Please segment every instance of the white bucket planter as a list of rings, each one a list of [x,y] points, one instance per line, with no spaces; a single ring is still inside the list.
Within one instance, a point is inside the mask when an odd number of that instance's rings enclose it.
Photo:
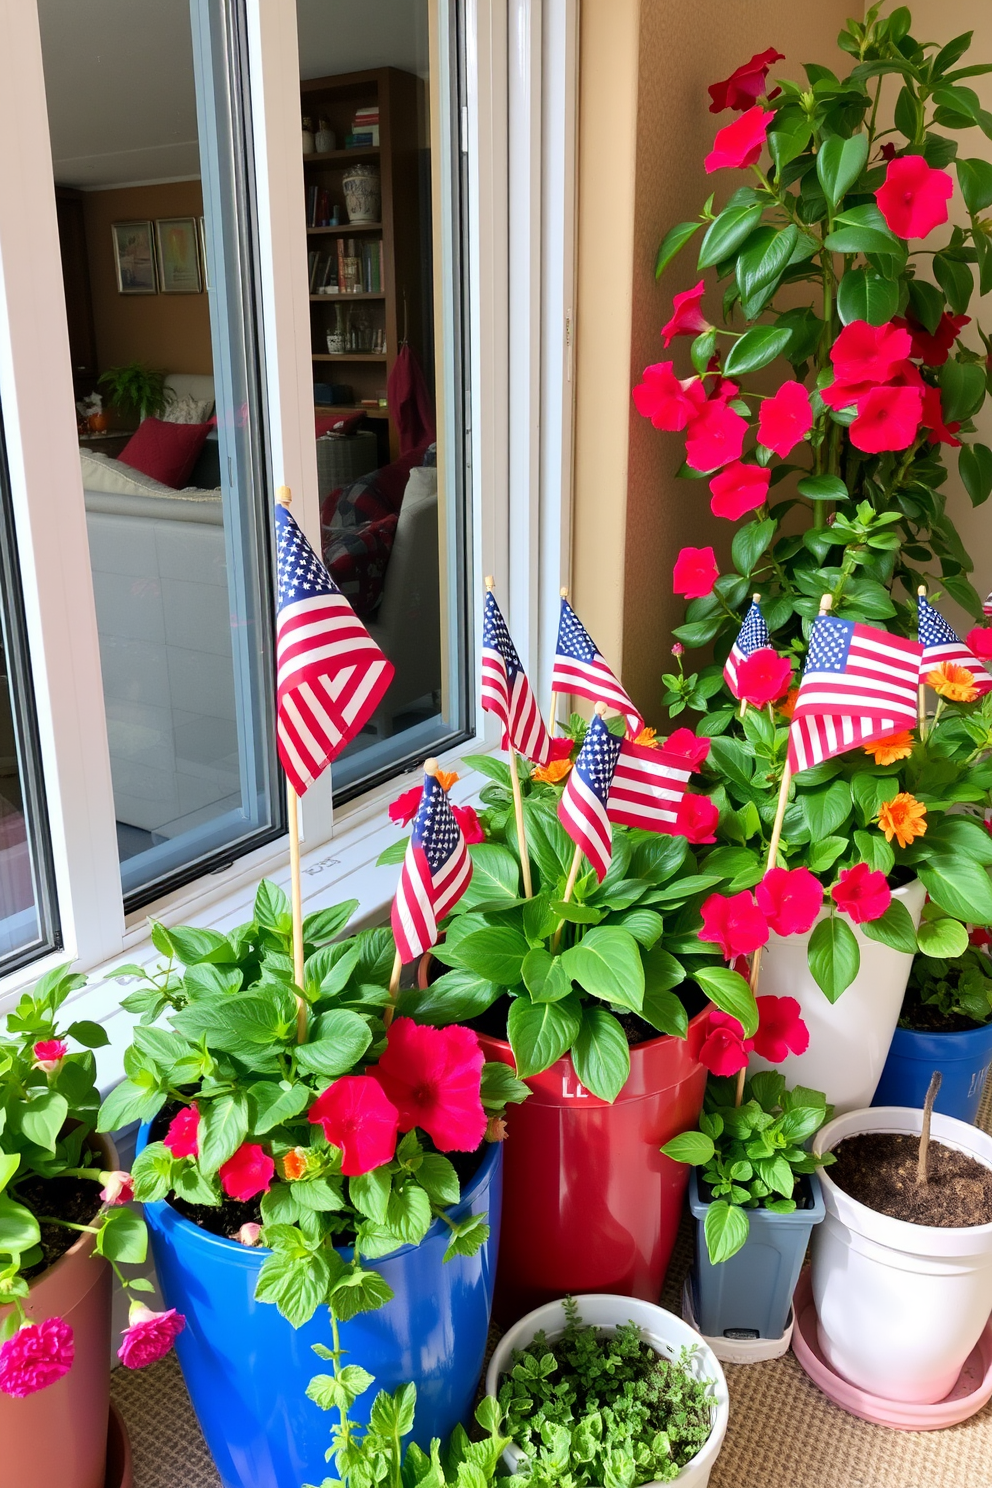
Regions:
[[[696,1379],[711,1381],[711,1435],[701,1449],[671,1481],[688,1488],[705,1488],[725,1437],[729,1413],[729,1400],[725,1378],[718,1360],[700,1334],[675,1315],[651,1303],[635,1298],[604,1294],[591,1294],[575,1297],[582,1321],[612,1334],[620,1326],[633,1320],[641,1328],[644,1340],[658,1352],[677,1360],[683,1347],[696,1350],[688,1366]],[[544,1305],[526,1315],[502,1336],[490,1361],[486,1379],[486,1393],[497,1396],[501,1377],[511,1369],[513,1352],[527,1347],[536,1333],[543,1330],[551,1340],[563,1334],[567,1322],[562,1301]],[[513,1445],[505,1451],[503,1461],[510,1472],[519,1471],[527,1456]],[[653,1482],[644,1488],[662,1488],[661,1483]]]
[[[860,949],[861,963],[858,977],[832,1005],[812,978],[807,959],[810,934],[782,937],[771,933],[761,961],[759,995],[793,996],[798,1002],[811,1039],[806,1054],[789,1056],[785,1071],[789,1085],[801,1084],[824,1093],[838,1114],[869,1106],[878,1085],[899,1017],[913,958],[866,937],[859,926],[852,925]],[[894,892],[918,925],[925,900],[925,888],[918,879]],[[750,1069],[779,1068],[752,1054]]]
[[[992,1224],[957,1229],[922,1226],[879,1214],[850,1197],[832,1181],[830,1166],[818,1170],[827,1214],[813,1239],[812,1283],[821,1349],[831,1367],[858,1388],[890,1401],[933,1404],[944,1399],[953,1388],[992,1311]],[[872,1132],[920,1134],[923,1112],[894,1106],[855,1111],[833,1120],[814,1137],[813,1150],[818,1154],[835,1149],[845,1137]],[[992,1139],[977,1127],[934,1113],[931,1134],[937,1140],[992,1167]]]

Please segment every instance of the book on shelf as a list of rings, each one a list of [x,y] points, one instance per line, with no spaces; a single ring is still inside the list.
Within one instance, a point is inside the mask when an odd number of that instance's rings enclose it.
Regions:
[[[380,120],[380,109],[377,103],[356,109],[353,118],[353,125],[356,129],[362,125],[378,124]]]
[[[379,125],[374,125],[357,130],[347,135],[345,141],[345,149],[380,147]]]

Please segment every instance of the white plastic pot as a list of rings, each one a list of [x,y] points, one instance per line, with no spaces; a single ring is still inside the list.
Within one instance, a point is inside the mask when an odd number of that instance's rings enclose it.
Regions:
[[[657,1351],[677,1360],[683,1347],[695,1350],[688,1365],[696,1379],[710,1381],[712,1430],[707,1442],[672,1481],[686,1488],[705,1488],[725,1437],[729,1413],[729,1399],[724,1374],[717,1359],[700,1334],[675,1315],[654,1304],[636,1298],[605,1294],[588,1294],[575,1297],[582,1321],[612,1334],[620,1326],[633,1320],[641,1329],[645,1340]],[[511,1369],[513,1351],[525,1348],[540,1330],[553,1340],[564,1332],[566,1319],[563,1302],[555,1301],[528,1313],[502,1336],[492,1356],[486,1376],[486,1393],[497,1396],[501,1377]],[[526,1460],[525,1454],[513,1445],[504,1452],[504,1462],[510,1472],[517,1472]],[[657,1481],[644,1488],[663,1488]]]
[[[890,1401],[935,1404],[952,1390],[992,1311],[992,1224],[955,1229],[923,1226],[879,1214],[852,1198],[832,1182],[830,1166],[818,1170],[827,1214],[813,1238],[812,1282],[821,1348],[830,1366],[858,1388]],[[831,1121],[814,1138],[813,1149],[818,1155],[836,1148],[845,1137],[872,1132],[920,1134],[923,1111],[897,1107],[879,1107],[852,1112]],[[931,1135],[943,1144],[967,1153],[992,1169],[992,1139],[979,1129],[950,1117],[933,1114]]]
[[[823,1092],[838,1114],[869,1106],[879,1082],[899,1017],[913,957],[867,938],[859,926],[852,925],[861,954],[859,975],[833,1005],[815,982],[807,964],[810,933],[786,938],[771,933],[761,961],[759,994],[796,997],[810,1035],[810,1045],[805,1055],[790,1055],[784,1069],[789,1085],[799,1084]],[[918,879],[894,892],[893,897],[903,903],[917,926],[925,903],[925,888]],[[752,1069],[779,1068],[753,1054],[749,1063]],[[822,910],[817,922],[827,914]]]

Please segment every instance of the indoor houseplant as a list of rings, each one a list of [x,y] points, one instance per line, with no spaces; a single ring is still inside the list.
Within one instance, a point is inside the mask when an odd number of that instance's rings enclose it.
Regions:
[[[49,1488],[55,1481],[69,1488],[102,1488],[107,1454],[112,1271],[133,1294],[152,1289],[143,1278],[127,1280],[119,1266],[145,1260],[147,1237],[142,1219],[126,1205],[132,1193],[130,1176],[118,1170],[113,1144],[93,1131],[99,1102],[93,1049],[108,1042],[102,1027],[81,1020],[60,1028],[59,1012],[67,997],[86,982],[63,965],[52,970],[20,998],[0,1038],[0,1427],[5,1475],[20,1488]],[[148,1363],[168,1350],[183,1318],[153,1313],[137,1301],[119,1353],[126,1366]]]
[[[104,388],[110,404],[124,417],[137,417],[139,422],[150,416],[160,416],[167,405],[170,391],[165,381],[166,375],[164,371],[152,368],[138,361],[106,369],[97,382]]]
[[[257,894],[254,921],[224,935],[211,930],[153,928],[153,942],[166,960],[123,1000],[142,1020],[126,1058],[127,1079],[106,1099],[99,1120],[105,1130],[137,1118],[144,1122],[134,1167],[135,1195],[145,1202],[159,1277],[169,1301],[182,1298],[190,1321],[179,1355],[199,1419],[225,1483],[237,1488],[313,1477],[323,1459],[326,1429],[304,1392],[312,1370],[310,1345],[342,1334],[347,1348],[390,1387],[414,1377],[420,1393],[417,1438],[446,1435],[470,1405],[488,1328],[500,1195],[501,1145],[485,1141],[506,1100],[526,1093],[501,1065],[485,1070],[477,1037],[465,1028],[419,1029],[404,1017],[383,1026],[393,948],[389,930],[373,930],[336,942],[355,906],[354,901],[307,917],[303,929],[306,956],[302,988],[294,987],[290,906],[279,888],[263,882]],[[453,1321],[440,1341],[430,1323],[439,1309]],[[462,1183],[445,1151],[465,1152]],[[166,1011],[170,1028],[151,1026]]]

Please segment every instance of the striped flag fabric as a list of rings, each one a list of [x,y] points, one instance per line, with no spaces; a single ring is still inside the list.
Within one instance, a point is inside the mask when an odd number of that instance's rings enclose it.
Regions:
[[[616,765],[607,803],[607,813],[612,822],[646,830],[673,832],[677,821],[679,805],[686,792],[691,773],[684,757],[666,754],[663,748],[640,745],[624,739]]]
[[[394,668],[359,621],[284,504],[275,506],[277,545],[277,744],[281,763],[296,794],[301,796],[338,754],[357,735],[391,683]]]
[[[627,720],[629,731],[636,736],[644,726],[643,718],[563,596],[561,606],[556,653],[551,683],[553,692],[580,696],[594,702],[601,701],[623,713]]]
[[[919,681],[926,682],[927,674],[944,663],[959,665],[971,672],[979,698],[992,690],[992,676],[981,661],[975,656],[941,615],[923,595],[918,595],[919,640],[924,650],[920,660]]]
[[[897,731],[917,726],[919,664],[923,649],[918,643],[860,623],[825,615],[814,620],[806,664],[801,680],[790,732],[788,763],[793,773],[810,767],[824,760]]]
[[[551,756],[551,738],[495,597],[491,591],[486,593],[483,628],[481,704],[484,710],[493,713],[503,726],[502,749],[511,748],[538,766],[547,764]]]
[[[984,616],[992,616],[992,592],[990,592],[984,601],[982,607]]]
[[[741,664],[756,650],[770,646],[770,637],[759,603],[755,598],[752,602],[725,664],[724,677],[730,690],[735,698],[740,698],[737,682],[738,670]]]
[[[471,881],[473,866],[463,834],[453,813],[444,788],[434,776],[427,775],[405,856],[391,914],[391,924],[397,949],[404,963],[414,960],[435,944],[438,938],[438,924],[459,900]]]

